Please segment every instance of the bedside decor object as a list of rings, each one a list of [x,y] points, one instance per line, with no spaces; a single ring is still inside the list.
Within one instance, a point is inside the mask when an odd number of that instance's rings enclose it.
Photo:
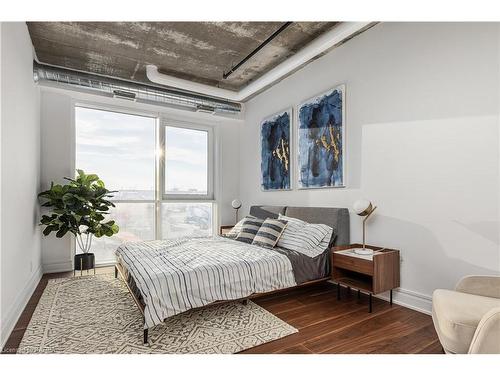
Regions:
[[[95,267],[95,261],[94,254],[90,253],[93,236],[98,238],[104,236],[110,237],[118,232],[119,228],[114,220],[104,221],[110,207],[116,206],[109,200],[114,192],[106,189],[102,180],[95,174],[86,174],[81,170],[77,170],[78,174],[75,179],[65,178],[69,183],[62,185],[52,183],[49,190],[41,192],[38,196],[45,202],[41,205],[51,209],[48,215],[43,214],[39,225],[45,226],[43,233],[46,237],[52,232],[56,232],[56,237],[61,238],[69,232],[74,235],[79,248],[82,254],[75,254],[74,270],[88,270]]]
[[[365,199],[359,199],[354,203],[353,208],[356,214],[360,216],[364,216],[363,223],[363,235],[362,233],[363,243],[362,248],[355,248],[353,251],[358,254],[363,255],[369,255],[373,254],[373,250],[366,248],[366,222],[372,213],[376,210],[377,206],[373,206],[371,202]]]
[[[235,235],[233,236],[231,232],[235,226],[236,225],[221,225],[219,228],[219,235],[225,237],[231,238],[235,238],[237,236]]]
[[[236,217],[235,223],[238,223],[238,211],[240,207],[241,209],[242,203],[239,199],[234,199],[231,203],[233,209],[235,209],[235,219]]]
[[[344,187],[345,163],[345,87],[341,85],[304,102],[298,106],[298,185],[299,189]]]
[[[369,312],[372,312],[372,294],[378,294],[386,291],[390,291],[390,303],[392,306],[392,289],[400,287],[400,251],[398,250],[365,245],[365,248],[372,250],[372,255],[361,255],[352,250],[360,248],[360,244],[351,244],[353,245],[333,247],[331,253],[331,259],[332,269],[331,278],[333,282],[337,283],[337,299],[340,299],[340,287],[341,285],[358,290],[358,298],[360,298],[360,290],[369,294]]]
[[[293,109],[289,108],[264,119],[261,124],[261,187],[263,191],[284,190],[290,190],[290,129],[292,110]]]

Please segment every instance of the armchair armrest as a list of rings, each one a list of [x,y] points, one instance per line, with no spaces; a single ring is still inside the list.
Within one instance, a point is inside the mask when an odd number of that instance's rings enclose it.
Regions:
[[[469,348],[469,354],[500,354],[500,307],[492,309],[485,314],[479,323]]]
[[[495,298],[500,298],[500,276],[466,276],[459,281],[456,286],[455,290],[460,292]]]

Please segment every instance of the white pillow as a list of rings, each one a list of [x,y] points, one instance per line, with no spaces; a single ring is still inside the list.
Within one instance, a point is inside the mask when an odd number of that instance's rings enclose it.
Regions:
[[[308,224],[303,221],[298,219],[285,216],[286,215],[279,214],[279,220],[286,220],[288,224],[287,225],[280,238],[277,243],[277,246],[282,248],[296,251],[299,247],[303,246],[303,242],[302,238],[299,234],[304,228]]]
[[[279,217],[280,220],[286,220],[288,224],[280,238],[277,244],[277,246],[290,250],[299,252],[310,257],[314,257],[324,252],[328,247],[332,235],[333,229],[325,224],[311,224],[295,218],[285,216],[280,214]]]

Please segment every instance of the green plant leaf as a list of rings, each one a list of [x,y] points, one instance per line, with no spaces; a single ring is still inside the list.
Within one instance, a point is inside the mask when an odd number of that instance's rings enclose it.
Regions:
[[[45,226],[42,234],[47,235],[56,230],[56,237],[62,237],[69,232],[77,236],[82,232],[92,234],[99,238],[104,235],[109,236],[117,233],[118,227],[113,220],[103,223],[105,217],[109,212],[109,207],[115,207],[114,203],[106,199],[112,196],[102,180],[95,174],[91,174],[87,175],[83,170],[77,170],[77,175],[75,179],[65,178],[68,182],[63,185],[51,183],[51,188],[38,194],[42,206],[52,208],[48,216],[43,214],[39,224]]]

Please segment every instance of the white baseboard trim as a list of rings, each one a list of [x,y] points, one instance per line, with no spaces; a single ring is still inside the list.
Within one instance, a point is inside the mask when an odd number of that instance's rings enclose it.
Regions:
[[[433,297],[409,290],[398,288],[393,291],[393,303],[430,315],[432,314],[432,298]],[[385,292],[375,296],[375,297],[388,301],[390,300],[390,296],[389,292]]]
[[[432,297],[424,294],[409,290],[400,288],[398,288],[393,290],[393,303],[428,315],[432,315]],[[390,292],[385,292],[380,294],[375,295],[374,294],[375,298],[379,298],[386,301],[390,300]],[[335,282],[331,281],[331,283],[336,284]]]
[[[44,263],[43,266],[43,274],[50,273],[65,272],[74,270],[73,269],[73,265],[71,260],[66,260],[66,261],[50,263]]]
[[[1,347],[3,348],[7,340],[15,326],[22,312],[26,306],[42,277],[42,267],[39,267],[32,275],[18,295],[8,311],[2,318],[1,327]]]

